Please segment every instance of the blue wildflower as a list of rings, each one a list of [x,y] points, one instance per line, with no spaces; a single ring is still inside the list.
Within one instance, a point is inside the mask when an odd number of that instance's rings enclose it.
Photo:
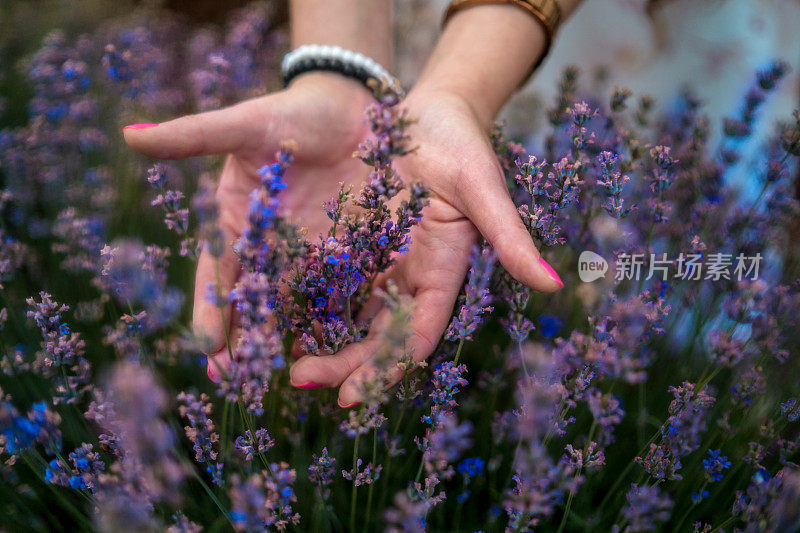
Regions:
[[[707,478],[711,481],[720,481],[723,476],[723,470],[729,469],[731,467],[731,463],[726,456],[721,456],[721,450],[709,450],[708,451],[709,458],[703,460],[703,465],[705,469]]]
[[[457,467],[458,472],[463,474],[468,477],[473,477],[481,474],[484,469],[484,461],[479,456],[462,460]]]
[[[545,338],[553,338],[557,336],[563,324],[561,320],[552,315],[541,315],[538,320],[539,330]]]

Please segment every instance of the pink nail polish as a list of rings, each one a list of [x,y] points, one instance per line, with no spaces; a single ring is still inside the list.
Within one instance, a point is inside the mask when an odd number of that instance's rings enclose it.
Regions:
[[[311,381],[298,385],[291,385],[293,386],[300,389],[313,389],[322,387],[322,385],[312,381]]]
[[[145,129],[154,127],[158,126],[158,124],[152,123],[141,123],[143,124],[138,124],[128,125],[123,128],[123,131],[127,129]]]
[[[563,282],[553,268],[545,261],[543,257],[540,256],[539,259],[540,264],[544,267],[552,279],[559,284],[559,286],[563,288],[564,286]]]
[[[356,406],[360,404],[361,403],[357,401],[349,404],[342,404],[341,400],[337,400],[337,402],[340,407],[344,409],[349,408]]]
[[[207,375],[211,381],[215,383],[219,383],[221,381],[216,378],[216,377],[212,375],[212,371],[211,365],[210,363],[207,367]]]

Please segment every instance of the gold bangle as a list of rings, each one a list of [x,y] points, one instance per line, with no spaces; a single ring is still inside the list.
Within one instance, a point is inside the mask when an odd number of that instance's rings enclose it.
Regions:
[[[542,53],[533,66],[521,85],[527,81],[546,57],[561,21],[561,10],[556,0],[453,0],[449,5],[444,15],[443,26],[452,15],[461,10],[476,6],[490,4],[498,4],[513,5],[522,9],[540,23],[545,32],[545,47]]]

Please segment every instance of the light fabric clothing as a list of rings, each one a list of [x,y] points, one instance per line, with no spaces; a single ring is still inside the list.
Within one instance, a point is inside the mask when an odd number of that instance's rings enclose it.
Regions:
[[[541,111],[551,105],[560,74],[566,65],[580,66],[585,86],[600,65],[609,67],[608,92],[616,85],[629,87],[637,95],[646,93],[656,97],[661,105],[668,105],[683,87],[690,86],[704,103],[716,135],[720,133],[722,117],[739,113],[744,95],[752,81],[754,72],[774,59],[784,59],[791,67],[790,73],[763,106],[752,141],[743,146],[743,162],[730,179],[751,189],[747,163],[758,157],[760,140],[770,133],[776,118],[787,119],[798,105],[800,93],[800,4],[797,0],[676,0],[663,2],[651,18],[646,12],[645,0],[585,0],[561,29],[550,55],[531,81],[513,97],[501,115],[512,132],[529,132],[545,124]],[[398,66],[400,78],[409,83],[411,74],[418,71],[438,32],[446,1],[399,0],[396,4],[398,24]]]

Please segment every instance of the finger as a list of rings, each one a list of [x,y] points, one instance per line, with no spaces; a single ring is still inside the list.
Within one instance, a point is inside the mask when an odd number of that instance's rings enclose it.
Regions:
[[[258,101],[247,101],[227,108],[194,115],[189,115],[159,124],[147,124],[127,126],[122,130],[126,143],[135,150],[147,156],[159,159],[181,159],[194,156],[230,153],[235,152],[253,142],[264,142],[273,137],[263,130],[271,122],[263,117],[266,98]]]
[[[208,356],[207,371],[208,376],[213,382],[218,383],[222,381],[232,368],[231,356],[235,357],[234,349],[241,334],[241,314],[235,311],[231,318],[230,349],[226,343],[217,351]]]
[[[418,362],[424,361],[432,354],[449,323],[452,310],[458,295],[458,289],[452,290],[429,289],[417,293],[413,300],[414,309],[410,326],[412,332],[405,345],[405,353],[412,355],[414,360]],[[372,357],[362,358],[362,363],[349,374],[340,387],[338,403],[343,407],[350,407],[362,401],[363,384],[377,375],[378,371],[372,361]],[[384,377],[390,386],[398,382],[404,376],[398,367],[394,367],[389,369]]]
[[[306,351],[301,348],[302,353],[290,369],[290,384],[298,388],[310,389],[311,388],[339,386],[350,373],[365,360],[373,355],[378,346],[378,334],[381,330],[380,324],[385,323],[389,316],[388,311],[385,306],[385,297],[379,292],[385,288],[388,275],[385,273],[378,276],[373,285],[373,290],[371,295],[359,311],[356,318],[356,324],[367,324],[372,323],[369,333],[363,340],[345,347],[341,351],[331,355],[315,356],[306,355]]]
[[[500,166],[493,157],[487,157],[482,164],[473,164],[461,177],[457,186],[457,197],[461,205],[459,206],[497,253],[499,262],[516,280],[533,289],[543,292],[552,292],[562,288],[563,284],[559,276],[541,256],[522,221],[516,208],[508,193]]]
[[[306,355],[295,362],[290,368],[290,384],[295,387],[306,389],[325,387],[335,387],[339,385],[357,368],[373,355],[379,346],[380,340],[377,334],[378,328],[374,327],[364,339],[356,343],[348,345],[335,354],[322,356]],[[388,318],[388,309],[379,313],[375,320],[376,324]]]
[[[386,288],[386,283],[389,278],[389,274],[385,272],[377,276],[372,286],[372,290],[371,294],[367,300],[359,310],[356,316],[356,324],[368,324],[372,322],[385,305],[385,298],[382,292]],[[397,287],[401,290],[405,290],[405,287]]]
[[[228,352],[227,347],[223,347],[222,349],[212,354],[208,357],[207,368],[207,374],[210,380],[215,383],[219,383],[223,380],[225,375],[231,370],[231,362],[230,355]]]
[[[227,244],[230,238],[226,236],[222,255],[218,258],[211,255],[207,250],[203,249],[198,260],[195,282],[193,316],[193,329],[196,335],[208,341],[206,353],[210,354],[218,351],[225,346],[226,338],[226,332],[231,332],[231,304],[226,305],[220,309],[211,297],[217,281],[217,270],[219,274],[219,286],[216,290],[223,297],[227,297],[233,288],[240,273],[240,265],[232,247]]]

